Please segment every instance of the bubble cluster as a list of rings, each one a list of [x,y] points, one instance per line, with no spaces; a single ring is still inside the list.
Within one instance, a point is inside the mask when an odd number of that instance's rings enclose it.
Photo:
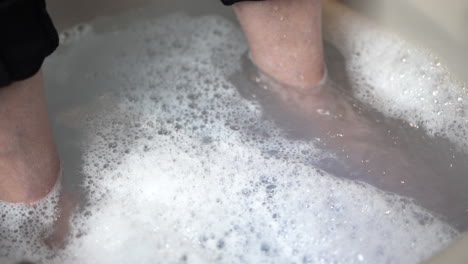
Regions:
[[[452,75],[441,59],[428,50],[408,42],[361,17],[357,17],[353,12],[332,2],[327,9],[325,26],[326,38],[336,46],[346,58],[346,65],[356,97],[372,106],[389,117],[405,120],[414,127],[420,127],[425,129],[429,135],[443,137],[450,140],[466,153],[468,149],[468,118],[465,112],[468,106],[468,91],[465,84]],[[349,23],[351,18],[354,23]]]
[[[73,27],[63,31],[59,33],[59,40],[61,45],[66,45],[75,42],[79,40],[83,37],[85,36],[92,31],[92,26],[88,24],[80,24]]]
[[[98,90],[85,105],[71,107],[56,117],[62,126],[81,131],[83,150],[83,185],[88,201],[83,211],[73,217],[71,238],[66,248],[49,258],[38,251],[31,259],[51,263],[342,263],[418,263],[446,245],[456,237],[456,231],[408,199],[381,191],[367,184],[334,177],[313,165],[333,156],[315,147],[312,141],[288,139],[274,123],[263,116],[261,107],[255,102],[244,99],[228,78],[240,68],[240,58],[247,48],[240,29],[226,19],[211,16],[195,18],[179,13],[162,18],[136,24],[124,30],[98,34],[90,32],[54,56],[48,65],[47,72],[59,76],[52,81],[70,91],[78,89]],[[19,259],[15,252],[7,249],[3,254],[7,259]],[[336,31],[337,37],[360,38],[344,31]],[[1,209],[17,223],[23,219]],[[392,39],[381,38],[382,43],[392,43]],[[80,71],[80,77],[72,74]]]
[[[60,191],[60,184],[57,184],[48,196],[41,200],[33,204],[11,204],[0,201],[0,263],[7,263],[10,259],[22,260],[37,257],[35,256],[48,257],[51,253],[44,242],[44,238],[51,232],[54,221],[58,215],[57,207]]]

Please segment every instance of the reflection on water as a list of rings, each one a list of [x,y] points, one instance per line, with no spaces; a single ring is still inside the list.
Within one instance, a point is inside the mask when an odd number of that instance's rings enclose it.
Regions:
[[[327,46],[327,61],[332,83],[319,98],[294,94],[270,83],[250,81],[248,69],[241,59],[247,48],[239,28],[222,17],[195,18],[177,14],[159,19],[138,23],[137,15],[127,16],[133,24],[123,29],[109,30],[105,25],[119,24],[111,21],[97,22],[98,34],[84,27],[88,33],[80,37],[80,30],[75,31],[77,39],[62,47],[46,65],[47,84],[56,134],[61,154],[68,190],[81,196],[82,206],[73,219],[69,245],[54,255],[40,242],[41,234],[35,234],[36,242],[1,241],[15,247],[1,254],[9,259],[27,258],[48,263],[241,263],[377,263],[417,263],[433,254],[456,237],[457,232],[440,219],[462,228],[468,223],[456,214],[463,209],[464,157],[451,140],[426,136],[425,131],[400,120],[387,118],[353,97],[350,87],[355,85],[348,72],[347,50],[336,50],[337,42]],[[2,233],[20,229],[29,216],[18,216],[2,223]],[[436,216],[423,209],[419,204],[435,212]]]

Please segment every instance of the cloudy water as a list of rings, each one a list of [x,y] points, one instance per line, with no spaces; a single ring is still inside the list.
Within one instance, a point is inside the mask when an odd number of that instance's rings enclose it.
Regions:
[[[126,16],[127,26],[118,28],[104,26],[119,23],[120,17],[77,27],[62,35],[63,46],[48,61],[45,71],[53,121],[62,158],[65,187],[82,201],[73,216],[69,240],[64,249],[52,253],[42,240],[51,230],[58,196],[54,193],[35,207],[0,204],[0,260],[4,263],[27,260],[37,263],[419,263],[447,245],[467,226],[466,167],[466,117],[464,111],[468,98],[464,86],[456,81],[435,57],[376,27],[339,6],[328,6],[326,15],[327,59],[329,78],[318,96],[298,95],[260,72],[248,61],[246,44],[238,25],[225,18],[217,16],[195,17],[181,13],[141,21],[137,14]]]

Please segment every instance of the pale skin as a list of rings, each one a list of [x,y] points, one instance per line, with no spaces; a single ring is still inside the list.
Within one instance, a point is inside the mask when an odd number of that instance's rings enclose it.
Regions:
[[[313,90],[317,83],[323,79],[325,70],[321,29],[321,0],[269,0],[254,2],[241,2],[234,5],[234,9],[248,42],[253,62],[262,70],[280,82],[303,91]]]
[[[49,122],[45,100],[42,73],[40,72],[27,80],[16,82],[9,86],[0,89],[0,200],[12,203],[31,203],[44,197],[53,189],[59,174],[59,160]]]
[[[0,89],[0,200],[12,203],[32,203],[46,196],[53,188],[57,181],[60,168],[60,163],[48,118],[44,92],[44,86],[41,71],[29,79],[16,82],[9,86]],[[257,65],[267,73],[284,83],[300,89],[313,89],[314,85],[322,79],[324,74],[323,49],[320,29],[321,13],[321,0],[269,0],[258,2],[242,2],[234,5],[234,9],[244,31],[249,44],[252,58]]]

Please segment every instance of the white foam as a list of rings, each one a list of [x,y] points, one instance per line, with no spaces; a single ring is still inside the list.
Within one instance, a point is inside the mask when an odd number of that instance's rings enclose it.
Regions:
[[[179,14],[133,26],[124,31],[101,34],[90,33],[53,59],[47,70],[61,76],[56,82],[70,84],[70,88],[99,87],[101,95],[84,107],[73,109],[59,117],[67,126],[88,131],[83,143],[85,151],[83,168],[90,205],[73,218],[73,232],[69,246],[47,263],[257,263],[418,263],[449,243],[457,235],[454,230],[407,199],[384,193],[366,184],[337,178],[315,168],[311,163],[330,155],[317,150],[310,142],[288,140],[270,121],[262,119],[262,111],[256,103],[243,99],[227,78],[239,68],[239,58],[247,49],[240,30],[227,20],[217,17],[193,18]],[[336,39],[347,38],[364,41],[373,40],[360,35],[349,35],[348,31],[336,30]],[[350,16],[348,22],[364,32],[368,27],[355,18]],[[359,67],[359,62],[352,61],[353,70],[365,73],[367,65]],[[80,60],[87,51],[100,59],[85,63],[92,55]],[[394,41],[382,36],[377,43],[381,46]],[[74,77],[67,71],[80,72],[89,78]],[[370,57],[361,45],[361,58]],[[14,260],[17,256],[8,252],[4,255]],[[345,54],[355,51],[341,48]]]
[[[326,38],[334,44],[342,53],[346,57],[348,74],[354,87],[355,95],[361,100],[370,104],[387,116],[405,120],[414,125],[426,129],[428,134],[441,136],[450,140],[464,151],[468,151],[468,118],[465,112],[468,106],[468,93],[466,85],[455,78],[439,58],[428,50],[406,41],[392,33],[384,30],[336,3],[332,2],[328,5],[325,26]]]
[[[51,254],[44,242],[44,238],[52,229],[53,223],[58,215],[57,206],[61,189],[60,180],[50,193],[41,200],[31,204],[13,204],[0,201],[0,263],[8,263],[7,261],[13,259],[23,260],[22,259],[34,258],[38,255],[42,257],[47,257]]]

